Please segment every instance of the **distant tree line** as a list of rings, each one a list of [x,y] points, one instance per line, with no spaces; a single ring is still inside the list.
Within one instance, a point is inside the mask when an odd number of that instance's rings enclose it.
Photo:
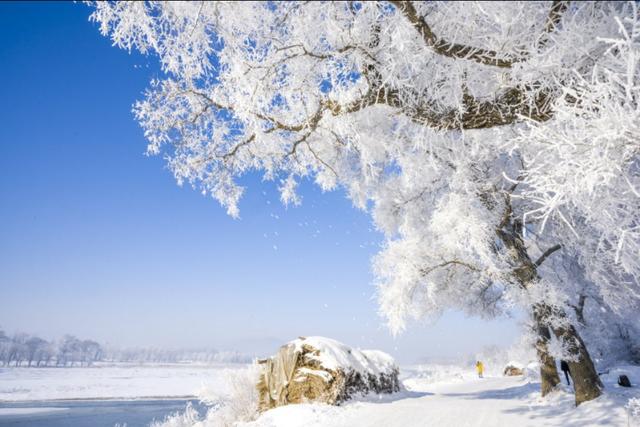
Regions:
[[[97,362],[152,363],[243,363],[251,361],[251,356],[232,351],[219,351],[210,349],[200,350],[177,350],[154,348],[128,348],[106,347],[93,340],[80,339],[72,335],[65,335],[62,339],[49,341],[34,335],[19,333],[9,336],[0,328],[0,366],[45,367],[59,367],[90,366]]]
[[[70,335],[66,335],[59,341],[48,341],[37,336],[24,333],[17,333],[10,337],[6,335],[4,331],[0,330],[0,365],[5,366],[25,366],[30,367],[57,366],[61,367],[72,366],[89,366],[103,358],[103,347],[94,340],[82,340]]]
[[[234,351],[220,351],[209,349],[196,350],[149,348],[137,347],[135,348],[107,348],[104,352],[102,361],[109,362],[144,363],[199,363],[203,364],[216,363],[247,363],[252,360],[252,356]]]

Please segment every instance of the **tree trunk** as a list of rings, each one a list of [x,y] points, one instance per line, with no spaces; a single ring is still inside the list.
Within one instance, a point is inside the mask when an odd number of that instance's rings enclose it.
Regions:
[[[565,326],[551,328],[554,334],[563,344],[567,350],[570,356],[568,362],[575,392],[575,401],[576,405],[599,397],[602,393],[603,386],[593,364],[592,360],[584,343],[577,331],[570,323]]]
[[[532,315],[535,325],[537,337],[535,345],[538,360],[540,364],[541,384],[541,395],[545,396],[555,388],[560,382],[556,364],[548,349],[548,344],[551,338],[551,334],[547,322],[551,310],[547,305],[535,304],[532,308]],[[539,279],[537,272],[537,267],[530,258],[521,237],[521,224],[517,221],[512,221],[510,217],[510,203],[509,209],[497,234],[509,249],[514,260],[514,264],[518,266],[513,272],[521,287],[525,290]]]
[[[550,391],[560,382],[554,358],[548,353],[547,344],[550,338],[550,328],[558,340],[560,340],[569,353],[569,358],[575,361],[568,361],[574,385],[576,405],[596,398],[602,394],[602,385],[586,347],[575,328],[567,321],[565,313],[561,310],[555,309],[543,302],[533,305],[533,315],[538,331],[538,338],[536,344],[536,349],[541,366],[542,396],[546,395]],[[544,260],[556,250],[561,249],[560,244],[544,253],[542,257],[534,263],[531,259],[522,238],[522,225],[520,221],[512,219],[510,198],[508,198],[507,207],[503,220],[496,231],[501,240],[510,251],[515,265],[513,272],[517,281],[523,289],[527,289],[539,280],[537,269]],[[566,326],[554,327],[549,324],[553,317],[565,322]]]
[[[541,394],[543,397],[555,389],[560,382],[560,380],[555,360],[548,351],[548,343],[551,339],[551,335],[548,326],[542,321],[540,310],[534,308],[534,312],[533,316],[536,324],[535,327],[537,335],[537,339],[535,345],[538,358],[540,364],[541,386]]]

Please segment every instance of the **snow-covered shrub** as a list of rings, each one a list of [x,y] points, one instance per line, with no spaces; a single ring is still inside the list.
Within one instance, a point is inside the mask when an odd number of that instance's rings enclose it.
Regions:
[[[259,368],[254,364],[244,370],[230,370],[225,373],[230,392],[229,395],[222,399],[221,404],[219,398],[215,394],[207,396],[201,396],[202,401],[206,403],[218,403],[219,407],[215,410],[210,410],[206,421],[214,420],[218,423],[212,425],[223,427],[231,426],[240,421],[244,422],[253,420],[257,416],[258,406],[258,391],[256,385],[258,381]]]
[[[630,398],[625,408],[627,409],[629,420],[629,425],[635,425],[637,422],[640,426],[640,398]],[[633,422],[633,424],[630,423]]]
[[[194,427],[199,424],[199,413],[193,407],[189,402],[186,407],[184,412],[177,412],[168,416],[162,421],[155,421],[151,423],[150,427]]]
[[[224,375],[227,388],[227,393],[222,394],[216,391],[203,387],[199,394],[200,401],[209,407],[206,414],[202,415],[189,403],[184,412],[176,413],[166,417],[163,421],[151,423],[151,427],[233,427],[237,423],[251,421],[257,417],[258,397],[256,386],[258,375],[257,365],[252,365],[242,370],[225,370]]]

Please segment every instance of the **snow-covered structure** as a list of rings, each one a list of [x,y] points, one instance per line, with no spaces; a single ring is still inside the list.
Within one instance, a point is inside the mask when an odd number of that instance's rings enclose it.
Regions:
[[[524,368],[521,364],[512,362],[509,362],[504,369],[503,374],[505,376],[519,376],[524,375]]]
[[[372,393],[392,393],[400,390],[398,375],[399,370],[392,357],[382,351],[353,349],[337,341],[322,337],[301,337],[282,346],[275,356],[259,361],[262,368],[258,385],[260,411],[293,403],[318,402],[336,405],[357,395]]]

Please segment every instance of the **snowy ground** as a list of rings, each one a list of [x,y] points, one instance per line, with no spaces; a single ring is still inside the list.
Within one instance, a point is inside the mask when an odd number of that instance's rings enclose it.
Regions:
[[[597,400],[574,408],[572,396],[568,388],[547,399],[539,398],[539,384],[527,378],[492,376],[482,379],[476,378],[471,367],[422,365],[402,367],[402,379],[406,390],[393,396],[369,397],[337,407],[309,404],[293,405],[268,411],[255,421],[243,424],[239,427],[360,427],[489,426],[493,427],[506,426],[609,426],[640,427],[640,418],[632,418],[625,406],[630,398],[640,398],[640,367],[621,367],[602,377],[606,386],[606,394]],[[227,365],[205,366],[190,365],[104,366],[89,368],[57,369],[7,368],[0,369],[0,402],[60,399],[167,398],[171,396],[193,396],[204,387],[224,395],[228,377],[224,370],[243,370],[245,365]],[[6,407],[0,411],[0,417],[35,411],[49,411],[47,403],[42,402],[43,407],[25,409]],[[627,373],[635,387],[627,389],[618,386],[614,383],[620,373]],[[171,424],[183,426],[208,426],[207,422],[199,424],[194,421],[189,423]]]
[[[102,366],[86,368],[0,368],[0,401],[25,401],[71,399],[163,398],[192,397],[196,395],[204,384],[222,391],[227,386],[223,376],[226,369],[243,369],[246,365],[230,364],[208,365],[207,366],[171,364],[165,365],[146,365],[140,366],[122,364],[118,365]]]
[[[610,375],[603,376],[608,392],[599,399],[574,408],[572,395],[564,390],[546,399],[539,398],[539,384],[522,377],[491,377],[479,379],[459,369],[449,366],[446,370],[410,368],[403,381],[408,390],[395,396],[349,403],[340,407],[306,404],[277,408],[263,414],[258,420],[243,425],[243,427],[345,427],[349,426],[368,427],[380,426],[391,427],[436,426],[489,426],[493,427],[508,426],[577,426],[603,426],[640,427],[640,419],[631,418],[625,406],[630,398],[639,397],[640,367],[624,368],[620,370],[631,374],[631,382],[637,386],[627,390],[614,384],[618,371],[612,371]],[[437,376],[448,377],[446,382]]]

